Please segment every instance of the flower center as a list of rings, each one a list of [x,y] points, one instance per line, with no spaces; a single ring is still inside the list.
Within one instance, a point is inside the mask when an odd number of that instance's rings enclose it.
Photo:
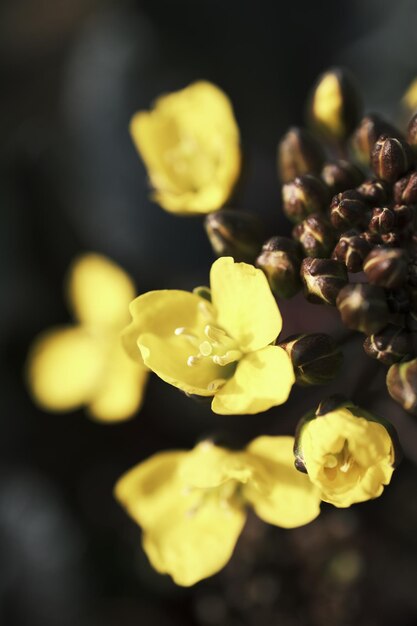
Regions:
[[[323,465],[327,475],[331,479],[335,478],[339,471],[345,474],[347,474],[354,465],[355,464],[355,460],[349,450],[347,440],[345,440],[342,450],[340,452],[333,454],[326,454]]]
[[[194,351],[187,358],[187,365],[190,367],[197,367],[209,361],[218,366],[225,367],[239,361],[242,356],[242,352],[238,348],[236,341],[227,334],[226,331],[219,327],[209,323],[204,326],[204,330],[201,334],[197,334],[193,331],[185,327],[177,327],[174,332],[176,336],[181,337],[188,342]],[[208,386],[208,391],[217,391],[226,381],[230,374],[225,371],[225,377],[217,378],[210,382]]]
[[[240,485],[238,481],[231,479],[219,486],[205,489],[191,486],[185,486],[182,492],[182,496],[195,496],[195,502],[186,512],[186,516],[190,518],[194,517],[204,506],[211,503],[226,511],[232,509],[235,504],[234,500],[238,494]]]

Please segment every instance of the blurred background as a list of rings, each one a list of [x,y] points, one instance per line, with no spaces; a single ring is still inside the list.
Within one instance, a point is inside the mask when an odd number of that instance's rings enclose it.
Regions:
[[[338,63],[352,69],[362,87],[367,111],[380,111],[395,121],[400,114],[400,97],[417,72],[417,7],[413,0],[333,0],[288,2],[227,0],[2,0],[0,7],[0,183],[2,278],[1,351],[0,593],[1,626],[238,626],[411,625],[417,623],[417,424],[389,399],[383,386],[384,368],[363,355],[360,338],[344,346],[345,364],[341,377],[328,389],[296,390],[287,405],[255,417],[220,417],[152,377],[142,411],[134,420],[116,425],[95,424],[81,411],[63,415],[45,414],[33,405],[24,385],[23,372],[28,345],[39,330],[70,321],[61,286],[65,272],[76,253],[93,250],[110,256],[133,275],[139,292],[168,287],[188,289],[205,282],[213,257],[200,219],[173,217],[149,201],[145,170],[134,149],[127,130],[130,117],[137,109],[146,108],[156,96],[203,77],[218,84],[231,97],[242,135],[246,168],[233,205],[254,211],[265,219],[270,234],[288,234],[290,226],[280,213],[275,160],[276,142],[290,124],[303,123],[305,99],[318,73]],[[152,571],[140,547],[140,531],[113,499],[112,488],[123,471],[160,449],[189,447],[207,434],[235,446],[261,433],[292,434],[297,420],[324,395],[339,390],[394,421],[405,447],[405,459],[382,498],[344,511],[325,506],[319,519],[305,528],[285,532],[250,518],[233,558],[222,573],[189,589],[182,589]],[[283,334],[324,329],[341,333],[336,316],[297,297],[282,306],[286,324]]]

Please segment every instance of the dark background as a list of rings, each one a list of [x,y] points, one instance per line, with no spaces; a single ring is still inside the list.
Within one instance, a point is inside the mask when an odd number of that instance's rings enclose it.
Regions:
[[[70,321],[62,293],[62,279],[74,254],[90,250],[107,254],[133,274],[140,292],[165,287],[188,288],[205,283],[213,257],[199,218],[176,218],[149,202],[145,171],[128,137],[128,121],[135,110],[145,108],[160,93],[180,88],[201,77],[219,84],[232,99],[241,131],[245,160],[244,174],[233,205],[254,211],[265,219],[271,235],[290,231],[279,210],[279,189],[275,168],[276,142],[290,124],[302,124],[305,98],[318,73],[340,63],[354,71],[364,91],[367,110],[379,110],[395,120],[400,118],[399,98],[417,71],[417,7],[413,1],[339,0],[278,2],[231,0],[126,1],[122,0],[1,0],[0,9],[0,171],[2,311],[0,335],[2,354],[0,513],[0,626],[238,626],[411,625],[417,623],[417,430],[413,419],[400,411],[383,390],[384,368],[365,358],[358,339],[344,345],[345,363],[341,377],[327,390],[295,390],[288,405],[258,416],[220,417],[152,377],[144,406],[137,418],[114,426],[94,423],[81,411],[65,415],[51,415],[35,409],[25,389],[22,372],[30,340],[45,327]],[[285,532],[250,518],[232,561],[221,574],[184,591],[152,571],[140,547],[140,531],[112,498],[112,488],[119,474],[156,451],[172,447],[191,447],[201,436],[216,435],[235,446],[261,433],[293,433],[298,418],[327,392],[341,391],[396,422],[407,456],[382,498],[344,511],[325,506],[319,519],[305,528]],[[284,333],[323,329],[341,335],[337,316],[298,297],[282,306],[286,323]]]

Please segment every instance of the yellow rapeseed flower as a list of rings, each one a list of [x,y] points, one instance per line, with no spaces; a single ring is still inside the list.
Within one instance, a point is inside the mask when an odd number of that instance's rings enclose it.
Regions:
[[[311,481],[321,490],[321,499],[338,507],[348,507],[352,504],[378,497],[382,494],[384,486],[389,484],[394,468],[394,447],[392,438],[386,427],[363,409],[350,405],[340,408],[306,421],[301,428],[297,448]]]
[[[245,263],[235,263],[231,257],[222,257],[212,265],[210,277],[211,287],[211,302],[196,293],[176,290],[153,291],[136,298],[130,305],[132,320],[123,337],[126,349],[132,357],[140,359],[163,380],[190,394],[213,396],[212,411],[221,414],[251,414],[261,412],[286,401],[295,379],[291,361],[284,349],[272,344],[280,333],[282,325],[281,315],[264,274],[253,266]]]
[[[207,441],[200,443],[191,451],[168,451],[156,454],[127,472],[118,482],[115,489],[116,497],[143,530],[143,548],[157,572],[170,574],[178,585],[189,586],[219,571],[230,559],[246,518],[246,507],[251,506],[263,521],[285,528],[297,527],[312,521],[319,513],[320,500],[319,491],[306,476],[296,471],[293,462],[293,438],[263,436],[256,439],[243,451],[231,451]]]
[[[417,78],[415,78],[408,87],[402,98],[402,102],[405,108],[411,113],[417,111]]]
[[[128,320],[128,305],[135,294],[135,287],[129,276],[117,265],[101,255],[90,253],[81,256],[74,261],[70,269],[67,284],[69,303],[79,324],[50,329],[36,338],[30,350],[27,365],[28,385],[34,400],[44,409],[55,412],[70,411],[86,405],[91,416],[100,421],[119,421],[131,417],[140,407],[148,374],[148,370],[138,358],[135,364],[126,354],[121,344],[120,333]]]
[[[179,91],[160,97],[151,111],[136,113],[131,120],[130,129],[134,143],[146,166],[151,183],[154,189],[153,199],[168,211],[180,214],[210,213],[222,207],[230,196],[239,174],[241,160],[238,128],[229,99],[217,86],[205,81],[198,81]]]

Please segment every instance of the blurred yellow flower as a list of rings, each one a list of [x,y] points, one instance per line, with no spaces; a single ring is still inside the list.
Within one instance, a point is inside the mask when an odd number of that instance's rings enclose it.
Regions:
[[[230,102],[225,94],[216,86],[208,82],[201,81],[192,84],[182,90],[160,97],[151,112],[137,112],[131,120],[130,129],[134,143],[146,166],[151,183],[155,191],[153,197],[158,204],[168,211],[181,214],[209,213],[222,207],[230,196],[239,174],[241,159],[238,129]]]
[[[218,447],[208,441],[202,442],[191,451],[169,451],[156,454],[127,472],[118,482],[114,494],[130,515],[143,528],[143,547],[154,568],[160,573],[169,573],[178,585],[189,586],[219,571],[230,559],[245,522],[247,506],[252,506],[258,516],[266,522],[288,529],[310,523],[319,513],[320,500],[319,491],[306,476],[296,471],[293,462],[293,437],[261,437],[254,440],[245,450],[237,452]]]
[[[312,482],[320,489],[322,499],[338,507],[348,507],[352,504],[378,497],[382,494],[384,486],[389,484],[394,468],[394,448],[392,439],[386,427],[364,410],[353,406],[340,408],[305,422],[301,430],[299,447],[304,465]]]
[[[163,380],[190,394],[213,396],[212,409],[217,414],[256,414],[286,401],[295,379],[291,361],[285,350],[272,344],[280,333],[282,325],[281,315],[263,272],[246,263],[235,263],[231,257],[222,257],[212,265],[210,277],[211,287],[211,302],[197,293],[175,290],[153,291],[136,298],[130,305],[132,321],[123,334],[124,345],[132,358],[139,358]]]
[[[404,95],[403,94],[402,102],[405,107],[410,111],[408,112],[414,112],[417,108],[417,78],[415,78],[408,87]]]
[[[35,401],[44,409],[55,412],[70,411],[86,405],[89,413],[93,418],[103,421],[117,421],[127,419],[137,411],[141,404],[148,371],[139,358],[135,363],[127,356],[121,344],[120,333],[129,318],[128,305],[135,294],[135,287],[129,276],[117,265],[105,257],[91,253],[80,256],[73,262],[68,275],[67,288],[69,303],[79,324],[50,329],[36,338],[30,350],[27,363],[27,377],[29,389]]]

